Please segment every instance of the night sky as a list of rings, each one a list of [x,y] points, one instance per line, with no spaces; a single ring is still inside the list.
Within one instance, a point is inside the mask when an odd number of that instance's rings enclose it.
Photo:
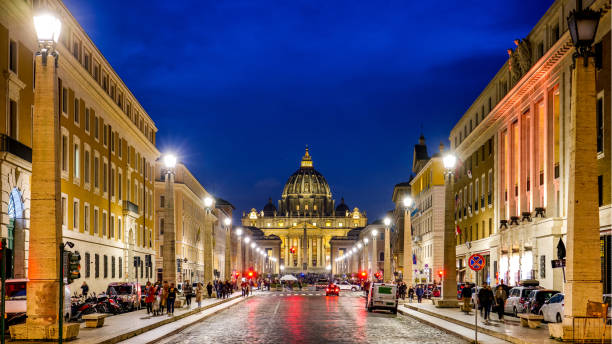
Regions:
[[[67,6],[158,126],[157,144],[161,152],[174,151],[211,194],[228,200],[236,206],[235,220],[252,206],[260,210],[271,196],[276,202],[288,177],[298,168],[305,145],[309,145],[315,168],[325,176],[337,201],[343,196],[349,206],[366,210],[371,223],[394,206],[391,201],[393,186],[410,178],[413,146],[422,132],[426,137],[430,155],[437,152],[441,140],[447,145],[450,130],[506,60],[514,39],[525,37],[553,1],[316,1],[311,0],[271,1],[176,1],[64,0]]]

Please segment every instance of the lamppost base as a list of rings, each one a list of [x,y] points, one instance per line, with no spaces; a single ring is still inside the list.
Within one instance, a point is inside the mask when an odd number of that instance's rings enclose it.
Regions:
[[[48,325],[42,325],[29,323],[26,321],[27,323],[15,325],[10,327],[10,335],[12,340],[44,340],[46,341],[58,339],[58,324]],[[80,324],[76,323],[63,324],[63,339],[68,340],[77,339],[79,332]]]
[[[572,325],[572,319],[564,319],[569,323],[554,323],[548,324],[548,328],[550,337],[557,339],[561,341],[588,342],[594,342],[609,341],[612,336],[612,325],[605,325],[605,319],[599,318],[575,318]]]
[[[436,308],[459,308],[459,300],[455,299],[454,299],[432,298],[433,302]]]

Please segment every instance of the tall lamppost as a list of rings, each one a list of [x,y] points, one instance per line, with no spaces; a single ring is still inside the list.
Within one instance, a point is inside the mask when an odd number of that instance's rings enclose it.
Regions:
[[[371,273],[369,257],[370,255],[370,251],[368,248],[369,239],[365,236],[363,239],[363,245],[364,245],[362,258],[363,260],[363,269],[369,273]]]
[[[443,162],[445,170],[445,223],[443,237],[443,257],[442,288],[441,298],[434,300],[436,307],[444,308],[451,307],[458,307],[456,277],[456,239],[454,231],[454,202],[453,198],[454,178],[454,170],[457,160],[456,156],[451,153],[447,153],[443,158]]]
[[[171,154],[166,154],[163,158],[164,168],[162,172],[165,176],[165,200],[164,233],[162,263],[163,268],[162,271],[163,280],[169,283],[177,283],[176,241],[175,225],[174,196],[174,187],[175,169],[177,158]]]
[[[205,213],[204,226],[204,260],[203,258],[204,266],[204,285],[206,285],[214,280],[213,271],[213,232],[212,227],[214,221],[212,211],[213,211],[212,207],[214,202],[212,197],[208,196],[204,198]]]
[[[224,261],[225,279],[229,281],[232,278],[231,273],[231,226],[232,220],[230,217],[226,217],[223,222],[225,226],[225,257]]]
[[[241,235],[242,237],[243,231],[241,227],[237,228],[235,232],[237,237],[238,242],[237,243],[237,251],[236,256],[237,262],[236,267],[238,273],[241,278],[244,270],[243,267],[242,246],[242,240]]]
[[[566,282],[564,286],[565,303],[562,323],[549,326],[550,335],[556,338],[582,340],[601,338],[601,334],[606,332],[602,319],[586,319],[586,303],[590,301],[601,302],[602,295],[598,195],[597,184],[596,119],[596,84],[594,60],[588,58],[593,56],[592,45],[595,39],[600,16],[600,12],[582,8],[582,1],[577,0],[576,9],[570,13],[567,19],[568,27],[575,48],[570,102],[569,159],[566,249]]]
[[[414,200],[408,195],[403,198],[404,214],[404,222],[403,226],[404,230],[403,237],[403,264],[404,268],[403,275],[404,282],[411,286],[414,283],[413,274],[412,242],[411,222],[411,218],[410,209]]]
[[[385,217],[383,221],[385,226],[384,231],[384,249],[383,282],[391,282],[392,280],[391,261],[390,238],[390,228],[391,220],[389,217]]]
[[[372,263],[371,267],[372,271],[371,272],[372,280],[374,280],[374,276],[375,272],[377,272],[378,268],[377,259],[376,249],[377,251],[377,245],[376,241],[378,233],[378,230],[374,229],[371,231],[372,241],[372,251],[371,249]]]

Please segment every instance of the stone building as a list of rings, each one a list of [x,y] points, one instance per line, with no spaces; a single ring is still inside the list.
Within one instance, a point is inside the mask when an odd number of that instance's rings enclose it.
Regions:
[[[391,244],[393,255],[393,269],[398,272],[399,276],[403,281],[405,278],[406,265],[404,265],[405,261],[404,254],[408,255],[409,263],[407,268],[411,269],[415,269],[412,263],[413,261],[413,256],[412,244],[410,241],[410,247],[407,252],[404,246],[405,242],[406,228],[404,226],[404,221],[406,212],[403,203],[404,198],[411,195],[410,186],[410,181],[398,183],[394,186],[392,196],[392,201],[395,205],[392,214],[395,230],[392,235]],[[412,240],[411,237],[412,233],[410,233],[410,237],[406,239]],[[412,231],[412,228],[407,229]]]
[[[57,99],[48,99],[56,103],[60,119],[61,208],[64,241],[72,241],[82,258],[81,278],[70,285],[75,292],[84,280],[88,283],[91,291],[100,292],[112,281],[153,278],[153,267],[144,264],[154,253],[154,230],[153,184],[154,162],[160,154],[155,146],[156,125],[66,7],[58,0],[45,1],[54,10],[62,21],[62,32],[56,48],[59,53],[57,73]],[[14,267],[12,275],[18,277],[28,277],[30,196],[33,126],[34,100],[34,58],[39,46],[33,25],[33,4],[38,2],[18,0],[0,1],[0,60],[4,81],[0,83],[0,135],[2,154],[0,161],[0,181],[2,209],[1,224],[2,237],[6,238],[14,253]],[[141,266],[133,266],[133,257],[141,257]]]
[[[568,196],[570,108],[570,97],[573,47],[566,21],[569,12],[575,8],[575,2],[567,0],[556,0],[526,37],[514,42],[515,50],[509,49],[509,58],[469,108],[450,133],[450,142],[460,161],[457,171],[454,191],[456,199],[456,224],[459,228],[457,252],[458,267],[465,268],[465,258],[473,253],[483,253],[487,259],[488,268],[483,277],[490,283],[504,282],[513,285],[524,279],[538,279],[542,286],[563,291],[563,278],[561,269],[551,269],[551,260],[557,259],[556,247],[560,239],[565,240]],[[612,292],[611,277],[612,187],[611,164],[612,144],[611,127],[610,66],[610,1],[596,0],[584,4],[602,13],[594,46],[595,53],[597,102],[596,113],[597,159],[598,188],[604,293]],[[460,277],[466,280],[473,280],[474,276],[467,274]]]
[[[260,212],[255,209],[242,215],[242,225],[259,228],[266,237],[273,235],[279,238],[282,242],[279,260],[285,272],[294,273],[326,273],[326,268],[331,266],[330,238],[335,237],[344,237],[352,229],[365,226],[367,222],[366,214],[357,208],[351,209],[342,201],[336,206],[328,184],[323,175],[314,168],[312,159],[307,148],[301,161],[299,169],[290,176],[284,188],[277,208],[270,199]]]

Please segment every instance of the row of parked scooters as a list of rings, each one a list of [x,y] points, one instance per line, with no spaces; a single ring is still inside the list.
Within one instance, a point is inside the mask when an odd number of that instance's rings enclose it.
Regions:
[[[119,297],[115,295],[114,296],[110,296],[103,292],[99,294],[92,293],[88,296],[83,295],[79,296],[76,293],[71,299],[71,321],[81,321],[82,316],[87,314],[98,313],[118,314],[128,312],[134,310],[134,305],[130,302],[125,302]]]

